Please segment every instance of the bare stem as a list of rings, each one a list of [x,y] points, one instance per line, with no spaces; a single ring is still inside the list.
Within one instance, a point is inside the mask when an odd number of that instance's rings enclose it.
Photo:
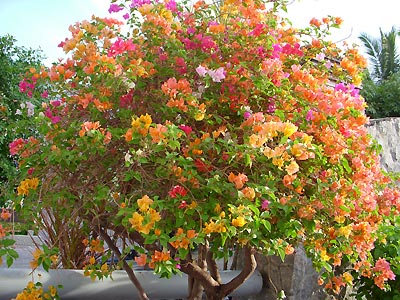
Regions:
[[[123,259],[121,259],[121,253],[119,249],[115,244],[110,237],[103,228],[99,227],[98,230],[99,234],[104,240],[107,244],[110,249],[114,252],[119,261],[122,261],[124,270],[125,270],[128,276],[137,289],[141,300],[149,300],[142,286],[137,278],[134,273],[132,269],[127,262]]]

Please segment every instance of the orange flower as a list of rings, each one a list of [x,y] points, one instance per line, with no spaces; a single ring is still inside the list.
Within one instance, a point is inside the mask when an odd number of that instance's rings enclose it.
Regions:
[[[254,189],[250,187],[247,187],[243,189],[242,192],[245,198],[247,198],[247,199],[252,201],[253,200],[254,200],[256,193],[255,195],[255,191]]]
[[[234,183],[236,188],[239,189],[243,188],[244,185],[248,180],[247,176],[244,174],[240,173],[237,175],[236,175],[232,172],[231,172],[228,177],[228,181],[232,183]]]
[[[295,160],[292,160],[290,164],[285,168],[288,175],[292,175],[298,172],[299,171],[299,167]]]
[[[96,130],[100,128],[100,124],[99,121],[95,121],[97,122],[85,122],[82,124],[81,125],[82,129],[79,132],[79,136],[82,137],[84,136],[86,132],[88,132],[92,130]]]
[[[138,257],[135,257],[135,261],[138,265],[139,266],[145,266],[147,261],[147,256],[146,254],[142,254]]]
[[[91,240],[90,245],[90,247],[91,251],[100,253],[104,251],[104,248],[102,244],[102,241],[98,239],[94,240]]]
[[[288,244],[285,248],[285,253],[286,255],[290,255],[294,253],[294,247],[292,245]]]
[[[6,209],[2,208],[2,211],[0,215],[0,218],[4,220],[8,220],[11,216],[11,215]]]
[[[322,25],[321,21],[315,18],[312,18],[309,23],[311,24],[309,25],[312,25],[318,28]]]
[[[151,258],[152,262],[157,262],[168,261],[170,258],[170,253],[168,250],[167,252],[163,251],[158,251],[156,250],[152,256]]]
[[[164,133],[168,132],[167,131],[167,127],[163,125],[159,124],[158,123],[156,128],[153,127],[149,129],[149,133],[152,138],[152,141],[155,143],[157,143],[164,139],[165,137]]]

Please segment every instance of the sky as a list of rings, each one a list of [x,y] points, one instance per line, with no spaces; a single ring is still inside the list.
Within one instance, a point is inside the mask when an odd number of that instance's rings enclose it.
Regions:
[[[48,58],[44,61],[48,65],[60,58],[64,57],[64,53],[56,46],[69,35],[68,26],[77,22],[90,18],[94,14],[101,17],[109,16],[108,9],[110,1],[106,0],[0,0],[0,36],[11,33],[17,40],[17,45],[35,49],[41,48]],[[361,32],[365,32],[374,37],[379,37],[379,28],[382,28],[383,32],[388,32],[392,26],[400,28],[400,19],[398,9],[398,0],[352,0],[291,0],[288,9],[290,18],[296,27],[305,27],[312,17],[321,18],[329,15],[341,17],[344,21],[341,29],[334,29],[331,38],[335,42],[347,39],[347,43],[360,43],[357,38]]]

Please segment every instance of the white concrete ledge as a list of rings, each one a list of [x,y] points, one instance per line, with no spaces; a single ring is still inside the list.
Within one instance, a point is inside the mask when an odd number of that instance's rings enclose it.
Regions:
[[[45,271],[37,271],[32,274],[30,269],[14,268],[5,269],[3,267],[0,271],[0,299],[13,299],[18,293],[22,291],[29,281],[41,281],[44,287],[51,285],[56,286],[60,284],[64,287],[58,291],[62,300],[96,300],[100,299],[105,300],[132,300],[139,299],[135,288],[124,271],[114,271],[112,275],[113,279],[108,279],[92,281],[89,277],[83,277],[83,270],[65,270],[61,269]],[[162,299],[184,299],[188,296],[187,287],[187,276],[175,276],[170,279],[161,279],[151,271],[134,271],[137,277],[151,300]],[[244,284],[231,294],[231,296],[244,297],[258,294],[261,290],[263,281],[260,272],[255,272]],[[241,271],[222,271],[221,275],[223,282],[227,282],[236,276]]]

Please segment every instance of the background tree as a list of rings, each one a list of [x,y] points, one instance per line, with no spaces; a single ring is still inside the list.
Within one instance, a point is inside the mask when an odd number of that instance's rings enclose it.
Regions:
[[[384,33],[380,28],[380,38],[374,38],[363,32],[359,38],[363,44],[369,59],[370,65],[369,70],[365,70],[361,93],[366,100],[368,106],[366,110],[367,115],[372,118],[395,117],[400,116],[400,79],[399,75],[400,65],[400,61],[396,41],[399,31],[393,26],[390,32]]]
[[[26,93],[21,93],[19,85],[29,68],[39,66],[44,57],[41,50],[28,49],[24,47],[20,47],[16,45],[17,40],[10,35],[0,36],[0,181],[2,187],[0,191],[0,207],[4,204],[5,198],[4,191],[4,187],[9,184],[14,185],[9,180],[14,179],[16,172],[16,165],[9,153],[9,143],[17,137],[23,135],[22,129],[15,126],[17,121],[25,117],[21,114],[17,114],[19,109],[20,111],[29,109],[29,103],[35,103],[35,99],[30,98]],[[28,130],[26,126],[23,130]]]
[[[400,68],[400,61],[397,47],[396,46],[396,39],[398,35],[398,30],[393,26],[390,32],[384,33],[380,27],[380,38],[375,38],[363,32],[359,37],[363,44],[371,64],[370,68],[372,71],[371,76],[374,81],[381,82],[388,79],[392,75],[398,72]]]

